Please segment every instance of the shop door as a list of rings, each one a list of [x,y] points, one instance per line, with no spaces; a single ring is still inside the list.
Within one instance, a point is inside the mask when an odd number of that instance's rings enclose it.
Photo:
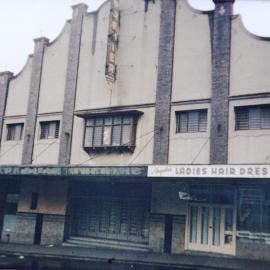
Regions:
[[[149,215],[150,211],[149,206],[143,199],[125,198],[95,197],[79,198],[74,200],[73,209],[71,233],[74,236],[86,237],[122,241],[141,243],[148,243],[149,233]]]
[[[233,207],[234,206],[206,205],[191,204],[189,208],[189,216],[187,220],[187,231],[186,248],[190,250],[221,253],[235,255],[236,230],[236,218],[235,211]]]

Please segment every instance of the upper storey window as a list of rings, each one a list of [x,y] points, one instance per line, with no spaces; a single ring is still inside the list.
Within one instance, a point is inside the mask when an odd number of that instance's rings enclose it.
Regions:
[[[22,139],[23,130],[24,124],[22,123],[17,123],[15,124],[8,124],[7,127],[7,136],[6,140],[9,141],[17,141]]]
[[[238,130],[260,129],[270,129],[270,105],[259,105],[255,106],[235,107],[235,112],[236,124],[235,129]]]
[[[40,139],[54,139],[59,137],[59,133],[60,121],[43,121],[45,122],[40,122]]]
[[[207,109],[203,109],[199,110],[195,110],[185,111],[176,112],[176,117],[177,121],[176,126],[176,132],[179,133],[189,133],[202,132],[206,132],[207,130]]]
[[[137,118],[137,114],[126,113],[126,114],[105,115],[97,116],[88,116],[85,120],[85,129],[84,148],[94,150],[102,150],[106,149],[117,150],[134,150],[135,146],[135,141]]]

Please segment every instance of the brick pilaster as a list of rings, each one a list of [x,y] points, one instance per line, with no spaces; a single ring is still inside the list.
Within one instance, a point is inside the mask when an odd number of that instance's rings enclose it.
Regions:
[[[212,92],[211,115],[211,121],[210,164],[226,164],[228,156],[228,127],[229,107],[229,103],[228,99],[229,95],[230,67],[231,32],[231,24],[233,4],[234,0],[214,0],[215,8],[213,19],[213,25],[212,58]]]
[[[32,162],[32,158],[34,143],[35,134],[36,122],[38,107],[39,93],[40,89],[42,69],[44,50],[47,45],[48,45],[49,41],[46,37],[42,37],[34,40],[35,44],[35,49],[34,49],[32,69],[31,75],[30,88],[28,100],[27,115],[25,126],[23,151],[22,158],[22,165],[30,165]]]
[[[5,114],[6,104],[8,92],[9,83],[13,76],[13,73],[8,71],[6,71],[0,73],[0,144],[1,144],[3,128],[3,119]]]
[[[73,16],[71,22],[71,30],[69,44],[69,52],[68,59],[66,80],[64,102],[62,124],[60,139],[60,143],[59,156],[58,160],[60,165],[65,165],[69,164],[70,160],[70,154],[72,133],[75,102],[77,82],[79,61],[81,40],[82,26],[83,22],[83,18],[86,13],[87,9],[87,5],[83,4],[79,4],[72,7],[73,9]]]
[[[173,67],[174,47],[175,28],[176,6],[176,0],[162,0],[161,3],[160,34],[159,43],[158,70],[156,97],[155,120],[155,132],[154,139],[153,160],[153,164],[168,164],[169,145],[170,123],[171,100]]]

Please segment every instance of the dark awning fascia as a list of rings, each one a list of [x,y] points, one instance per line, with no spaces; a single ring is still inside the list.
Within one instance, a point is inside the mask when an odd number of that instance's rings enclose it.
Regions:
[[[0,166],[0,177],[3,176],[50,176],[69,177],[73,176],[98,177],[100,176],[105,177],[147,177],[147,166],[108,166],[104,167],[98,166],[70,166],[66,167],[56,166]]]
[[[122,115],[129,115],[140,116],[144,113],[142,111],[134,110],[121,110],[109,109],[108,109],[100,111],[88,110],[77,112],[74,113],[75,116],[82,118],[86,118],[98,116],[113,115],[111,116]]]

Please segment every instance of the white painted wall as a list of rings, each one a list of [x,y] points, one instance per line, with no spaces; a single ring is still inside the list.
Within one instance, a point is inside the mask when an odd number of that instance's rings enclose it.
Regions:
[[[25,117],[13,117],[4,120],[3,128],[3,132],[0,149],[0,164],[3,165],[12,165],[21,164],[22,156],[23,144],[24,130],[22,136],[22,140],[16,141],[8,141],[6,140],[7,136],[7,124],[22,123],[26,124],[25,123]]]
[[[60,127],[59,134],[61,134],[61,125],[62,115],[60,114],[56,114],[52,115],[42,115],[38,116],[36,126],[35,137],[33,155],[33,160],[32,164],[35,165],[41,165],[56,164],[58,163],[59,145],[59,138],[57,139],[40,139],[40,122],[43,121],[53,121],[60,120]]]
[[[230,94],[231,96],[238,95],[250,94],[266,92],[270,92],[270,61],[267,60],[270,58],[270,41],[263,40],[250,33],[245,28],[239,15],[232,22],[232,38],[231,61],[231,86]]]
[[[61,33],[56,40],[47,47],[45,47],[43,62],[42,71],[40,90],[39,102],[38,109],[38,113],[42,113],[61,112],[63,109],[64,96],[66,76],[67,65],[68,57],[68,52],[70,29],[70,23],[67,22]]]
[[[27,113],[28,98],[29,94],[30,86],[30,82],[32,67],[32,57],[28,57],[27,61],[21,72],[17,74],[15,78],[11,80],[9,86],[7,102],[5,116],[19,116],[26,115]]]
[[[82,147],[83,146],[84,130],[84,120],[74,116],[73,141],[71,152],[71,165],[105,165],[122,165],[147,164],[152,164],[153,154],[153,146],[154,124],[154,114],[155,110],[154,107],[148,108],[138,109],[144,113],[138,120],[136,136],[136,145],[134,153],[114,153],[108,154],[104,153],[96,154],[94,153],[90,154],[86,153]]]
[[[211,117],[210,104],[206,103],[205,104],[177,105],[173,106],[171,112],[170,140],[169,149],[169,164],[209,164],[210,138],[210,121]],[[176,133],[176,111],[195,110],[199,109],[208,109],[207,120],[207,132],[187,133]]]
[[[262,99],[252,99],[233,101],[230,102],[229,121],[229,145],[228,152],[229,150],[228,163],[231,164],[270,164],[270,129],[247,130],[243,130],[235,131],[235,119],[234,106],[241,106],[263,104],[270,104],[270,98],[264,98]]]
[[[211,38],[209,20],[208,16],[197,10],[195,10],[188,4],[186,0],[177,0],[176,22],[175,39],[174,64],[172,101],[178,101],[200,99],[211,98],[211,78],[212,74],[211,65]]]
[[[76,99],[76,110],[78,110],[116,106],[143,104],[155,102],[155,97],[157,74],[159,36],[160,12],[160,1],[149,5],[149,9],[147,13],[144,12],[144,1],[138,0],[132,0],[128,1],[120,1],[121,17],[120,37],[118,50],[116,58],[117,66],[117,81],[111,89],[106,81],[105,74],[106,55],[107,49],[108,22],[110,3],[103,5],[98,12],[98,20],[95,52],[92,54],[93,33],[94,21],[94,14],[90,14],[84,19],[79,71],[77,92]]]

